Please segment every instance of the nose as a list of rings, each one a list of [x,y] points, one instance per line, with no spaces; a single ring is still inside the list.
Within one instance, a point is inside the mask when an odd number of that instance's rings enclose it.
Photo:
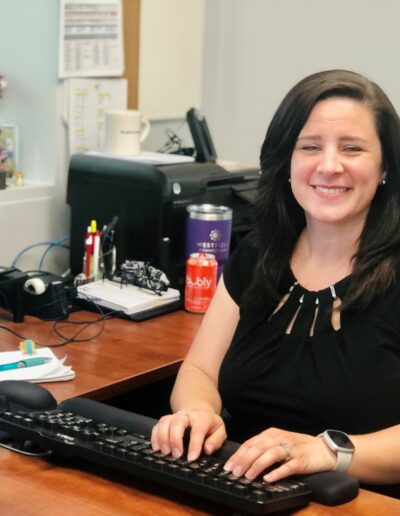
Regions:
[[[334,174],[343,173],[344,169],[341,159],[340,153],[335,149],[326,149],[321,152],[317,170],[321,174]]]

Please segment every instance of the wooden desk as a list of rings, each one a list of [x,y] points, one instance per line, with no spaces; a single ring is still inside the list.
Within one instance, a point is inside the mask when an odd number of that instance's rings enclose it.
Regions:
[[[72,462],[65,462],[60,466],[42,459],[21,456],[0,448],[0,514],[16,516],[40,516],[44,514],[62,516],[85,516],[126,515],[153,516],[229,514],[216,506],[141,481],[95,465]],[[183,312],[177,312],[139,323],[121,320],[106,321],[103,333],[90,342],[69,344],[53,350],[60,357],[68,354],[68,362],[75,369],[77,376],[74,381],[44,384],[59,401],[83,394],[93,399],[102,400],[175,374],[201,321],[201,317]],[[400,501],[362,490],[357,499],[349,503],[336,507],[328,507],[313,503],[293,514],[301,516],[357,515],[368,516],[400,514]],[[7,321],[6,326],[43,344],[59,341],[52,331],[52,323],[42,322],[27,316],[26,321],[20,325]],[[2,330],[0,342],[0,350],[17,349],[20,339]],[[73,315],[73,319],[82,321],[96,318],[95,313],[81,312]],[[97,333],[98,328],[90,327],[82,336],[88,337]],[[76,328],[65,330],[70,334],[76,332]]]
[[[215,506],[158,486],[150,486],[140,481],[115,472],[91,465],[84,468],[80,465],[70,466],[57,466],[40,459],[23,457],[11,452],[0,449],[0,513],[9,516],[42,516],[46,514],[50,516],[103,516],[107,515],[120,516],[139,516],[224,515],[229,513]],[[293,513],[299,516],[388,516],[400,514],[400,501],[366,491],[361,490],[359,496],[349,503],[334,507],[328,507],[313,503],[304,508]]]
[[[67,355],[66,364],[72,365],[77,377],[72,381],[43,384],[59,402],[69,398],[83,395],[91,399],[102,400],[124,393],[143,385],[174,375],[177,371],[201,322],[201,316],[180,311],[138,323],[117,318],[105,321],[102,333],[89,342],[74,343],[52,348],[55,354],[60,358]],[[14,323],[9,320],[4,325],[26,337],[43,344],[57,343],[62,340],[53,332],[53,322],[44,322],[32,317],[27,316],[24,323]],[[21,339],[5,331],[0,329],[0,351],[17,350]],[[98,314],[83,311],[72,314],[71,319],[78,322],[98,319]],[[101,322],[86,329],[78,338],[89,338],[96,335],[101,327]],[[70,336],[79,331],[79,326],[62,325],[63,334]]]

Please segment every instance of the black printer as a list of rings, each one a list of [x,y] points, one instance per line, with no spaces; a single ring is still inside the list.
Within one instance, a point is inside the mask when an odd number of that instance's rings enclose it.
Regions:
[[[203,163],[192,162],[179,164],[153,165],[122,158],[115,159],[99,155],[79,154],[71,158],[68,177],[67,202],[71,209],[71,238],[70,267],[73,275],[79,274],[83,267],[84,243],[87,227],[92,219],[96,220],[100,229],[118,215],[118,221],[115,228],[117,268],[127,259],[148,261],[166,273],[174,287],[183,289],[185,275],[185,227],[187,216],[186,207],[191,204],[208,203],[232,207],[233,213],[231,250],[236,246],[239,239],[254,227],[253,204],[259,179],[259,169],[251,167],[229,171],[213,162]]]

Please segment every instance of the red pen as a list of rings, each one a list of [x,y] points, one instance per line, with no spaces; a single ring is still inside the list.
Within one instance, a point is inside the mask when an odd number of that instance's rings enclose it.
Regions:
[[[93,251],[93,236],[90,225],[89,227],[88,225],[87,232],[85,242],[85,275],[88,280],[90,277],[90,272],[91,258]]]
[[[93,238],[94,238],[93,245],[93,273],[94,279],[96,282],[98,274],[99,270],[100,250],[100,233],[101,232],[97,231],[96,232]]]

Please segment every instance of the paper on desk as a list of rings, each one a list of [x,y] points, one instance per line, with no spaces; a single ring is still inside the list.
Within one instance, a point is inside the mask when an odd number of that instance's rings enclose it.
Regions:
[[[35,357],[48,357],[52,359],[49,363],[41,365],[16,369],[5,371],[0,371],[0,381],[5,380],[23,380],[35,383],[45,382],[64,381],[75,378],[75,373],[70,366],[63,365],[64,359],[58,359],[54,354],[50,348],[41,348],[36,351]],[[14,351],[10,352],[0,352],[0,365],[23,360],[29,358],[20,351]]]
[[[78,286],[78,298],[90,301],[94,301],[97,304],[112,310],[123,311],[125,314],[130,315],[177,301],[181,297],[178,290],[170,288],[165,292],[160,295],[141,289],[136,286],[126,284],[122,285],[118,282],[106,280],[100,280],[98,281]]]
[[[113,159],[123,160],[146,163],[153,165],[160,165],[188,163],[194,162],[194,158],[190,156],[186,156],[182,155],[144,151],[140,152],[140,154],[133,156],[123,156],[107,153],[96,151],[89,151],[85,153],[85,154]]]

